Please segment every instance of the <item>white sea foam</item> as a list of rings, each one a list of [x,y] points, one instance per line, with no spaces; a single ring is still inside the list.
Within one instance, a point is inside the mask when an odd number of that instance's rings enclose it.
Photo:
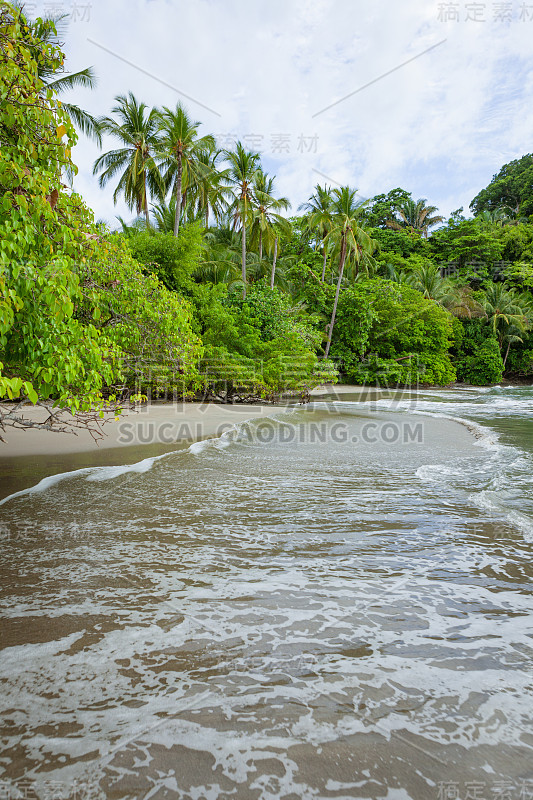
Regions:
[[[14,493],[0,500],[0,506],[16,498],[43,492],[61,482],[70,478],[87,476],[86,480],[93,482],[100,482],[111,480],[124,474],[133,473],[141,474],[151,470],[155,463],[161,460],[177,454],[186,454],[199,455],[211,448],[223,450],[230,446],[240,432],[248,426],[267,420],[281,423],[280,416],[293,414],[299,409],[288,409],[275,415],[253,418],[237,423],[218,437],[213,437],[195,442],[185,449],[172,451],[137,462],[133,464],[112,466],[102,466],[83,468],[46,477],[34,486]]]
[[[461,469],[456,469],[442,464],[428,465],[421,465],[415,472],[416,477],[423,481],[432,482],[436,482],[447,481],[451,478],[460,477],[464,474]]]
[[[454,764],[453,780],[463,786],[473,775],[496,782],[522,773],[531,721],[531,596],[525,587],[530,568],[526,549],[516,536],[505,543],[468,535],[468,523],[479,520],[481,506],[492,517],[527,526],[522,477],[531,477],[530,456],[495,439],[486,451],[473,451],[469,435],[444,437],[451,425],[426,422],[442,447],[366,450],[329,443],[292,449],[240,447],[241,425],[219,438],[196,443],[158,470],[150,458],[121,469],[137,474],[127,495],[105,510],[90,501],[106,493],[93,484],[69,502],[57,503],[53,494],[2,510],[6,520],[26,516],[30,533],[3,539],[3,557],[25,577],[13,590],[6,586],[7,636],[0,666],[0,712],[6,717],[6,762],[0,769],[14,770],[22,736],[25,774],[73,785],[88,776],[117,796],[171,793],[182,799],[236,795],[268,797],[377,796],[397,800],[438,794],[434,780],[446,779],[446,764]],[[71,472],[113,480],[116,467]],[[483,436],[488,430],[472,421],[450,418]],[[68,526],[73,518],[84,538],[69,540]],[[356,430],[361,403],[349,406]]]
[[[365,407],[385,409],[398,412],[405,411],[410,413],[431,412],[442,413],[443,408],[448,410],[450,414],[460,416],[470,416],[485,419],[495,416],[522,416],[526,417],[533,416],[533,398],[521,395],[517,396],[506,396],[505,387],[491,396],[484,394],[478,398],[470,396],[465,397],[456,392],[450,392],[415,394],[410,398],[382,397],[374,400],[358,401],[339,400],[334,403],[336,408],[347,407]]]
[[[512,527],[519,531],[527,542],[533,542],[533,519],[520,511],[514,510],[509,511],[509,506],[506,500],[504,493],[488,489],[479,492],[470,494],[468,499],[474,505],[483,511],[489,512],[489,514],[501,516]]]
[[[129,465],[102,467],[93,468],[92,472],[88,474],[86,480],[94,482],[110,480],[124,474],[133,473],[141,474],[150,470],[156,462],[170,454],[164,454],[159,456],[148,458],[136,463]]]
[[[62,481],[75,476],[80,476],[92,472],[94,468],[82,468],[82,469],[56,474],[57,475],[48,476],[32,487],[16,492],[0,500],[0,506],[15,498],[45,491]]]
[[[511,524],[522,532],[526,541],[532,543],[533,543],[533,519],[519,512],[513,511],[508,514],[508,519]]]

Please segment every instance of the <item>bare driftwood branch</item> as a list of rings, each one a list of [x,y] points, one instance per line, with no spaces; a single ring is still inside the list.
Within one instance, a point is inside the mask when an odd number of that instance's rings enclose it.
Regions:
[[[3,435],[8,427],[17,430],[27,430],[31,429],[44,430],[56,433],[70,433],[76,435],[78,430],[83,430],[88,432],[96,444],[106,435],[102,427],[112,420],[118,411],[118,407],[112,406],[104,409],[108,417],[101,418],[97,411],[78,412],[74,414],[69,410],[54,407],[52,402],[38,402],[34,405],[26,398],[25,398],[17,402],[8,404],[0,403],[0,442],[6,442]],[[47,415],[44,419],[34,419],[24,414],[24,409],[29,406],[31,408],[43,408]]]

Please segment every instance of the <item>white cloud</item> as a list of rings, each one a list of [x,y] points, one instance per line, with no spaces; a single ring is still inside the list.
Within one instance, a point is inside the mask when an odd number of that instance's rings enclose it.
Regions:
[[[322,171],[340,183],[349,183],[367,197],[400,186],[428,199],[446,213],[469,202],[504,163],[531,150],[533,79],[530,52],[533,21],[518,21],[520,2],[514,2],[515,20],[511,24],[491,21],[495,3],[485,2],[486,22],[439,22],[439,3],[428,0],[407,0],[393,5],[389,0],[277,0],[246,4],[241,0],[97,0],[91,5],[89,21],[71,21],[67,42],[68,68],[76,69],[93,64],[100,79],[96,92],[76,91],[67,98],[98,114],[108,113],[115,95],[130,91],[151,105],[174,105],[182,92],[218,113],[214,113],[188,99],[184,102],[206,130],[216,134],[255,135],[261,137],[265,166],[278,176],[278,189],[290,197],[294,209],[309,196]],[[75,184],[97,215],[112,221],[117,213],[128,214],[123,205],[113,206],[112,189],[100,190],[91,168],[99,150],[82,138],[73,155],[81,170]],[[445,39],[442,44],[319,115],[312,115]],[[318,136],[317,152],[298,152],[300,136]],[[287,134],[290,152],[272,152],[273,135]],[[136,64],[156,79],[123,62],[118,56]],[[92,41],[115,52],[111,56]],[[65,11],[70,11],[72,2],[64,0]],[[51,4],[37,3],[38,10]],[[464,17],[465,3],[459,2]]]

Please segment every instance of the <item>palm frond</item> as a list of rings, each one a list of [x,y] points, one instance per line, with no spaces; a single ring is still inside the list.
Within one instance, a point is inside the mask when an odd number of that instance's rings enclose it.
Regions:
[[[58,94],[68,90],[79,88],[83,88],[94,89],[97,84],[97,79],[92,67],[88,67],[75,73],[64,75],[52,81],[47,81],[46,85]]]
[[[86,136],[94,141],[101,146],[102,142],[102,137],[99,122],[94,116],[75,105],[63,102],[62,106],[76,127]]]

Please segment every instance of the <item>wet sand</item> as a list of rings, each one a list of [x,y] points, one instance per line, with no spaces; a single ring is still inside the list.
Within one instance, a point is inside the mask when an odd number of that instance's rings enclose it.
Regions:
[[[113,417],[103,427],[104,436],[95,441],[89,432],[81,430],[76,433],[60,433],[35,429],[18,430],[8,427],[3,435],[6,441],[0,443],[0,500],[15,492],[36,484],[44,477],[87,467],[123,465],[184,448],[194,442],[217,437],[245,420],[273,415],[298,402],[292,399],[282,405],[264,404],[238,405],[190,402],[184,403],[157,403],[139,407],[135,410],[125,410],[117,422]],[[364,400],[370,399],[381,390],[347,385],[325,385],[311,391],[311,401],[357,394]],[[24,415],[32,420],[45,419],[45,413],[42,409],[30,407],[24,410]]]
[[[91,466],[107,466],[133,463],[174,450],[185,448],[193,442],[208,438],[215,438],[244,420],[272,415],[281,409],[272,405],[225,405],[202,403],[178,403],[174,404],[154,404],[140,408],[136,411],[125,411],[116,423],[114,419],[103,425],[104,437],[95,442],[89,432],[61,433],[35,429],[19,430],[8,428],[4,435],[6,442],[0,444],[0,499],[36,483],[47,476]],[[31,419],[38,419],[44,415],[42,409],[30,408],[23,413]]]

